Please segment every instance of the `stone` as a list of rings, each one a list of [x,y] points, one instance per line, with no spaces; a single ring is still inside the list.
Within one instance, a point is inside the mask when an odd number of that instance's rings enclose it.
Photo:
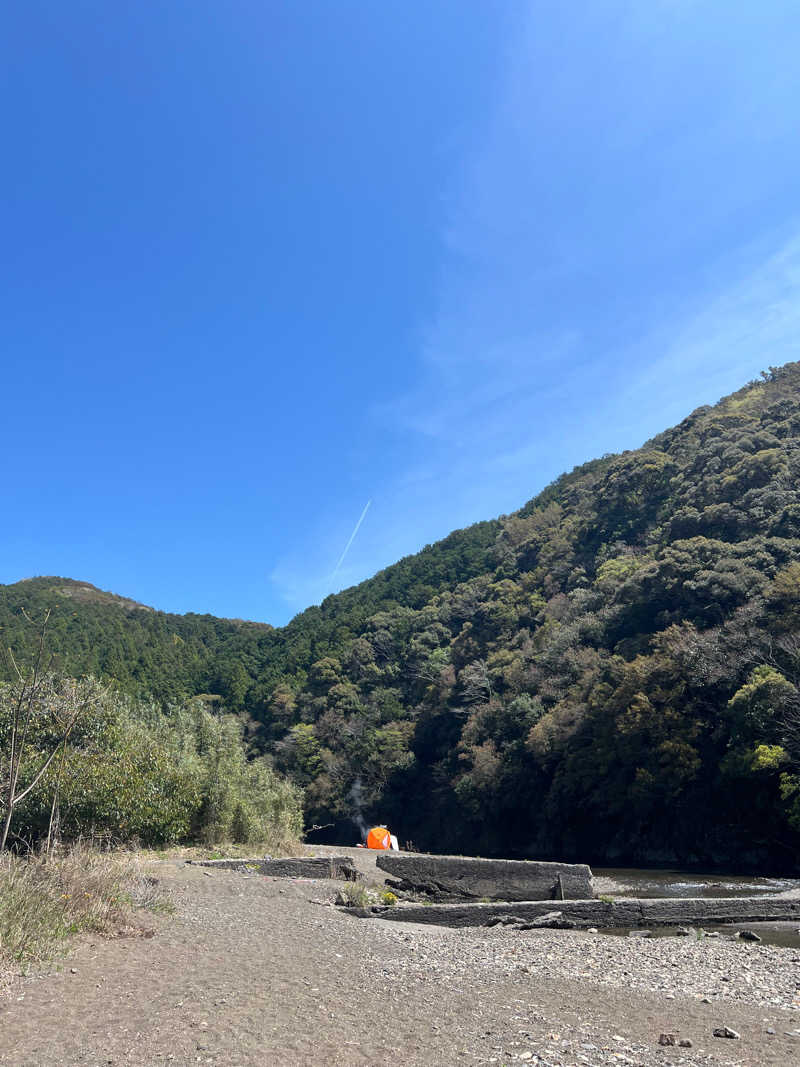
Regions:
[[[540,916],[527,923],[522,923],[520,928],[527,929],[555,927],[563,922],[563,913],[560,911],[552,911]]]
[[[676,1039],[674,1034],[668,1033],[663,1033],[659,1035],[658,1044],[661,1046],[676,1046]]]
[[[735,1030],[727,1026],[726,1026],[713,1029],[713,1036],[717,1038],[740,1039],[740,1034]]]
[[[681,1039],[678,1043],[679,1047],[685,1048],[689,1048],[693,1047],[692,1041],[688,1039]]]
[[[739,930],[739,938],[742,940],[752,942],[760,942],[762,939],[758,934],[751,930],[747,929]]]
[[[378,867],[392,878],[399,888],[422,892],[439,901],[478,900],[482,899],[512,901],[556,900],[586,900],[593,898],[592,873],[588,865],[525,860],[498,860],[481,858],[392,852],[378,854],[376,861]]]

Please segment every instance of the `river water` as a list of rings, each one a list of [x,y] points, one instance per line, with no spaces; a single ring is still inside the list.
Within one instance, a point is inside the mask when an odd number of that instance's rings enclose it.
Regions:
[[[592,872],[598,884],[595,892],[616,896],[647,897],[719,897],[748,896],[795,891],[800,892],[800,879],[763,877],[746,875],[708,874],[678,870],[615,868],[593,868]]]
[[[593,868],[596,893],[611,896],[640,897],[728,897],[796,893],[800,893],[800,879],[720,874],[706,874],[676,870],[659,870],[620,868]],[[747,928],[757,933],[763,943],[800,950],[800,933],[796,922],[752,923],[741,925],[705,925],[705,933],[730,938],[739,929]],[[676,937],[675,927],[654,927],[651,932],[652,937]],[[613,936],[629,936],[629,929],[601,929],[601,933]]]

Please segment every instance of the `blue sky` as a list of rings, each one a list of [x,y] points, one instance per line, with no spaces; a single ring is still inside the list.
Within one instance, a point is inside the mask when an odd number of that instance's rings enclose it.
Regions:
[[[0,582],[43,573],[77,577],[170,611],[203,611],[280,623],[300,609],[470,522],[514,510],[565,469],[602,453],[639,446],[648,437],[776,364],[800,357],[800,8],[793,0],[759,5],[686,0],[464,3],[239,1],[29,2],[6,8],[0,52],[0,97],[6,159],[0,177],[4,218],[0,278],[5,519],[0,530]]]

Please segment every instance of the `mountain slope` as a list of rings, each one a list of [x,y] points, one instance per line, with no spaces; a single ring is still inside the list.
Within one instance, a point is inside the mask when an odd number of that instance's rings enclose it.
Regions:
[[[270,725],[296,723],[278,750],[281,763],[305,784],[314,818],[347,817],[360,802],[423,846],[489,851],[530,850],[579,858],[796,864],[800,818],[796,716],[800,642],[795,605],[800,582],[800,366],[794,364],[766,375],[715,406],[701,409],[636,451],[594,461],[561,478],[518,512],[500,521],[491,563],[483,573],[442,590],[420,608],[376,613],[341,655],[319,659],[301,686],[276,690]]]
[[[32,639],[20,611],[53,606],[51,643],[70,672],[94,671],[167,700],[186,693],[213,692],[261,722],[260,742],[307,790],[308,813],[315,821],[344,823],[361,813],[391,821],[401,836],[423,846],[490,852],[531,850],[579,858],[796,865],[800,840],[800,607],[800,364],[788,364],[656,437],[641,449],[593,461],[562,477],[513,515],[463,530],[298,616],[282,630],[197,615],[167,616],[60,579],[40,579],[0,588],[0,624],[15,649]]]
[[[418,607],[439,590],[483,571],[488,567],[499,523],[483,522],[461,530],[382,571],[370,579],[302,612],[281,630],[260,623],[195,614],[178,615],[162,612],[82,582],[62,577],[37,577],[0,587],[0,632],[3,646],[24,659],[33,654],[39,630],[25,619],[24,611],[36,622],[49,609],[48,644],[64,671],[78,675],[89,673],[115,679],[131,693],[153,695],[164,702],[202,693],[221,694],[232,708],[261,710],[275,683],[288,677],[302,681],[316,658],[340,650],[362,630],[365,620],[381,608]],[[13,676],[11,663],[0,661],[0,678]]]

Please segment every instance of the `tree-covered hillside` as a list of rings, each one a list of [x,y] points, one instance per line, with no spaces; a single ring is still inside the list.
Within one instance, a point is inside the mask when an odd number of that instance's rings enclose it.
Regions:
[[[700,409],[638,450],[602,458],[563,476],[515,514],[461,531],[302,614],[282,630],[201,616],[168,616],[97,593],[80,597],[75,583],[43,578],[0,589],[0,620],[7,645],[25,642],[22,606],[32,614],[52,604],[54,644],[69,672],[93,671],[165,701],[200,692],[220,693],[231,710],[246,711],[260,723],[259,742],[306,790],[308,815],[317,822],[347,821],[359,807],[419,846],[485,852],[530,852],[588,859],[799,865],[800,831],[800,364],[788,364],[712,407]]]
[[[265,717],[275,684],[286,679],[302,684],[316,658],[345,648],[377,610],[407,605],[417,608],[442,589],[487,570],[498,526],[497,522],[483,522],[458,532],[381,572],[373,578],[297,615],[286,627],[278,630],[267,624],[195,614],[168,614],[70,578],[37,577],[0,587],[0,632],[3,649],[12,648],[21,659],[30,658],[38,641],[38,628],[24,617],[38,619],[49,609],[48,641],[58,667],[70,675],[90,674],[116,680],[125,691],[169,702],[200,694],[218,694],[233,711],[247,710]],[[15,676],[10,662],[0,659],[0,680]]]

